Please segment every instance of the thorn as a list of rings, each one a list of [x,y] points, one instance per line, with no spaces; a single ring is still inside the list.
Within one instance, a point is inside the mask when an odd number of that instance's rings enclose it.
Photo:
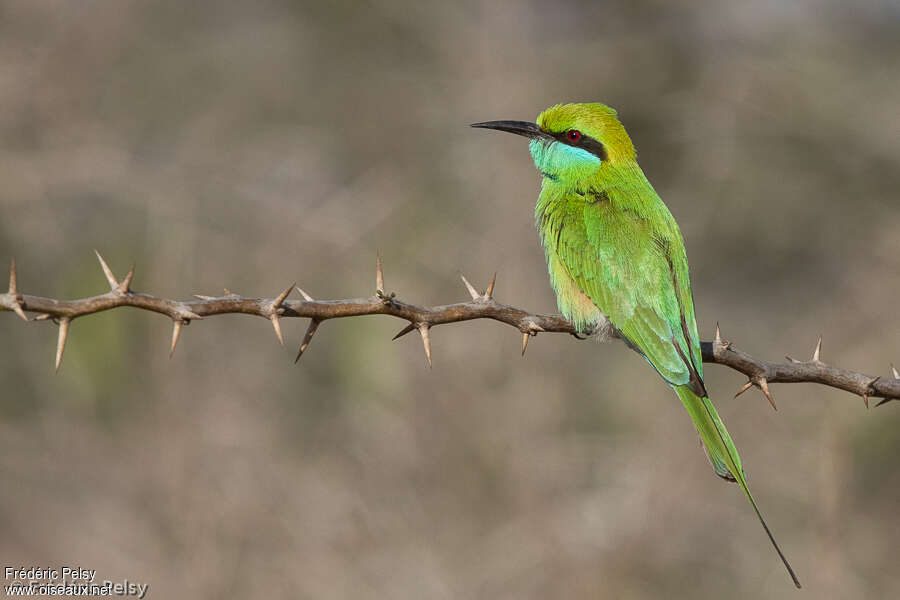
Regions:
[[[878,377],[874,377],[867,383],[866,387],[861,395],[863,399],[866,409],[869,409],[869,393],[877,391],[872,386],[882,378]]]
[[[820,362],[820,358],[822,342],[822,336],[820,335],[817,342],[812,359],[812,362]]]
[[[171,359],[173,355],[181,333],[184,321],[180,320],[174,320],[173,323],[173,329],[169,357]]]
[[[460,276],[468,291],[472,299],[472,300],[476,300],[480,297],[477,291],[472,284],[468,281],[464,275],[460,274]]]
[[[18,298],[14,297],[14,303],[12,309],[17,315],[25,321],[28,322],[29,320],[27,316],[24,312],[20,304],[19,303]]]
[[[280,307],[285,300],[293,290],[296,284],[294,283],[284,290],[273,302],[272,309],[274,310]]]
[[[179,320],[184,321],[186,326],[193,320],[201,320],[206,318],[197,314],[190,310],[188,303],[182,302],[178,302],[172,314],[168,315],[174,320]]]
[[[384,282],[383,265],[383,261],[379,250],[376,255],[376,291],[384,292]]]
[[[715,340],[715,344],[713,345],[720,345],[722,344],[722,340],[721,336],[719,323],[717,321],[716,327]]]
[[[785,355],[785,358],[791,363],[797,363],[802,362],[795,359],[788,355]]]
[[[294,288],[296,284],[291,284],[273,300],[270,308],[271,314],[269,318],[275,331],[275,333],[281,345],[284,346],[284,342],[279,317],[279,310],[282,304]]]
[[[315,300],[307,293],[302,289],[298,287],[295,286],[299,293],[303,296],[306,301],[310,302],[314,302]]]
[[[11,259],[10,268],[9,286],[8,295],[12,296],[13,303],[12,310],[21,318],[26,322],[29,320],[22,308],[20,302],[21,302],[17,290],[17,274],[15,260],[14,258]]]
[[[491,299],[492,297],[495,285],[497,273],[495,272],[491,281],[486,290],[484,295],[486,299]]]
[[[212,296],[200,295],[195,294],[192,296],[200,300],[207,301],[211,301],[216,299]]]
[[[777,411],[777,407],[775,403],[774,398],[770,392],[768,386],[766,378],[762,377],[764,378],[760,378],[759,386],[771,405],[773,409]]]
[[[44,321],[52,318],[53,317],[49,314],[45,313],[42,313],[38,315],[32,320],[37,321]]]
[[[423,323],[418,326],[419,331],[421,335],[426,356],[428,363],[429,368],[432,369],[432,360],[430,338],[430,325]]]
[[[126,294],[130,292],[130,287],[132,280],[134,276],[135,269],[135,265],[132,265],[122,282],[116,287],[115,291],[120,294]]]
[[[529,340],[530,334],[526,332],[526,333],[523,334],[522,347],[521,355],[524,356],[526,351],[528,342]]]
[[[9,285],[8,294],[15,296],[17,293],[17,273],[15,260],[13,257],[10,264]]]
[[[294,362],[297,363],[307,348],[318,328],[321,321],[312,318],[300,346]]]
[[[115,291],[119,285],[119,284],[110,268],[104,259],[95,248],[95,253],[101,265],[104,274],[110,286],[111,291]]]
[[[753,381],[749,381],[735,394],[734,398],[738,397],[749,389],[753,386]]]
[[[55,363],[55,371],[58,372],[67,340],[69,328],[69,325],[71,321],[71,317],[62,317],[59,321],[59,327],[58,340]]]
[[[895,365],[891,364],[891,368],[893,377],[895,379],[900,379],[900,374],[894,366]]]
[[[416,329],[416,325],[411,323],[405,327],[392,338],[392,341],[396,340],[410,332]]]
[[[279,342],[284,347],[284,342],[279,318],[277,314],[273,314],[270,318],[272,324]]]

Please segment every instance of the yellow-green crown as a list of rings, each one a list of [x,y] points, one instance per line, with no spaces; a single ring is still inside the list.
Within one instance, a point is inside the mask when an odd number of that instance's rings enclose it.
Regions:
[[[558,104],[543,111],[536,120],[538,127],[548,133],[558,134],[574,129],[602,143],[610,160],[615,161],[635,158],[636,152],[631,140],[618,118],[615,110],[601,103],[570,103],[568,104]]]

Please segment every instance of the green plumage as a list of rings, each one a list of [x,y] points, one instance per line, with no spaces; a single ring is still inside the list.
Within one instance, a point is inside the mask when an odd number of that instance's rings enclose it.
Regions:
[[[725,479],[736,481],[748,498],[796,585],[800,585],[765,523],[747,486],[737,449],[708,396],[703,381],[703,367],[684,242],[676,222],[638,166],[634,147],[613,110],[601,104],[569,104],[551,107],[538,116],[537,123],[498,121],[474,125],[527,136],[534,162],[544,179],[534,214],[560,310],[582,332],[602,332],[613,329],[674,388],[698,430],[715,472]]]

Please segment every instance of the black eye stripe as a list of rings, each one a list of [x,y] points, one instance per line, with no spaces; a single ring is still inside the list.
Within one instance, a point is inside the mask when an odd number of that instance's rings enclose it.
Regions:
[[[597,140],[583,133],[578,141],[572,141],[567,137],[568,130],[563,132],[553,133],[549,133],[550,137],[564,144],[584,149],[598,157],[602,161],[608,161],[608,155],[603,144]]]

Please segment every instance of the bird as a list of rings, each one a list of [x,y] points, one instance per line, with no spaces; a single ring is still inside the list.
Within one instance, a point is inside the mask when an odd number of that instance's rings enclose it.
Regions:
[[[614,335],[644,358],[676,393],[694,422],[716,475],[740,486],[797,589],[802,586],[766,523],[747,484],[739,454],[706,389],[685,244],[676,221],[637,163],[635,147],[613,108],[600,103],[557,104],[541,112],[535,122],[503,120],[474,123],[471,127],[495,130],[528,137],[530,153],[543,181],[535,209],[535,222],[546,257],[550,281],[556,295],[559,310],[578,332],[603,338]]]

